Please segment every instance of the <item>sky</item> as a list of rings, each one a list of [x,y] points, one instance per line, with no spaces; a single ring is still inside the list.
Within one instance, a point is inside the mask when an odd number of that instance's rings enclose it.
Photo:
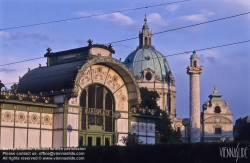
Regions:
[[[246,0],[194,0],[169,4],[164,3],[178,2],[174,0],[159,0],[155,1],[145,0],[123,0],[119,1],[113,0],[63,0],[65,1],[57,0],[52,1],[46,0],[35,1],[27,0],[0,0],[0,79],[5,85],[8,88],[28,71],[28,68],[33,69],[41,65],[46,67],[46,58],[39,59],[15,64],[5,65],[4,64],[35,58],[43,57],[49,47],[55,52],[87,46],[87,40],[92,39],[94,43],[105,44],[130,38],[137,37],[144,23],[145,13],[147,16],[147,23],[153,33],[174,29],[190,25],[240,14],[250,12],[250,1]],[[214,85],[216,85],[218,92],[222,94],[222,98],[227,101],[232,112],[234,121],[239,118],[250,115],[250,42],[240,44],[200,51],[196,51],[199,57],[199,64],[203,66],[203,71],[200,77],[201,97],[201,105],[209,99],[208,97],[213,91]],[[173,54],[196,50],[232,43],[250,40],[250,14],[192,27],[159,34],[153,36],[152,45],[165,56]],[[177,117],[189,117],[189,77],[185,71],[190,62],[190,53],[172,56],[168,56],[167,58],[176,81],[176,101]],[[112,44],[115,51],[113,57],[124,60],[129,53],[136,49],[139,43],[139,38]],[[47,24],[27,27],[10,29],[10,28],[59,20],[68,19],[111,12],[111,14],[97,16],[81,19],[70,20]],[[140,9],[121,12],[121,10],[133,9],[135,8],[142,8]],[[156,6],[146,8],[146,6]]]

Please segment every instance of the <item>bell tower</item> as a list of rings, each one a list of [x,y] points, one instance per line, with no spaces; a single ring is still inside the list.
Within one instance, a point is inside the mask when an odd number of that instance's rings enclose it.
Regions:
[[[194,51],[190,58],[190,66],[187,67],[187,74],[189,74],[190,78],[190,141],[193,142],[200,142],[200,133],[201,135],[200,126],[201,121],[200,118],[200,75],[202,71],[202,66],[199,66],[199,59],[195,51]]]

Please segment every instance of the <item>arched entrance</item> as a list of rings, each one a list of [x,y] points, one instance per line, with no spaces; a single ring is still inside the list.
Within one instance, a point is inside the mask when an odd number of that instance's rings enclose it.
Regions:
[[[74,136],[70,136],[70,140],[79,140],[77,144],[80,146],[109,145],[116,143],[121,146],[123,144],[119,141],[122,136],[126,136],[130,130],[130,115],[129,108],[132,106],[137,105],[141,102],[139,87],[134,78],[133,75],[129,69],[119,61],[113,58],[99,56],[87,61],[79,70],[76,77],[72,96],[71,97],[68,102],[68,108],[79,108],[78,120],[79,128],[73,128],[73,131],[78,132]],[[114,111],[118,111],[122,114],[119,119],[115,120],[111,117]],[[67,124],[71,124],[73,120],[69,118]],[[72,117],[74,113],[68,113],[68,117]],[[116,126],[116,132],[113,132]]]
[[[103,85],[94,83],[87,86],[86,86],[82,92],[80,99],[80,105],[82,108],[81,125],[81,129],[83,132],[80,131],[80,140],[79,145],[94,146],[99,146],[103,145],[108,146],[113,144],[112,139],[113,134],[114,130],[114,122],[112,117],[112,113],[114,110],[114,99],[113,95],[109,89]]]

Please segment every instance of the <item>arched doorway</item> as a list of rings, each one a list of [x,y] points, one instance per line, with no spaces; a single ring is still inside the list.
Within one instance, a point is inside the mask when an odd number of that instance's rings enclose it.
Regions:
[[[82,107],[81,124],[81,130],[84,132],[80,132],[80,140],[79,145],[92,146],[99,146],[104,145],[108,146],[113,144],[114,121],[113,122],[112,114],[114,110],[115,104],[113,95],[110,90],[103,85],[99,84],[93,84],[86,86],[82,92],[80,99],[80,106]]]

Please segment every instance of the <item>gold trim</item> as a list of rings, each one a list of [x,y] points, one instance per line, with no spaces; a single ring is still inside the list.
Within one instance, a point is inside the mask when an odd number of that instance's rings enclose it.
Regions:
[[[15,105],[13,105],[14,110],[17,110],[18,109],[18,105],[13,104]]]
[[[31,110],[31,107],[30,106],[26,106],[26,110],[29,111]]]
[[[41,112],[44,112],[44,108],[39,108],[40,113]]]

